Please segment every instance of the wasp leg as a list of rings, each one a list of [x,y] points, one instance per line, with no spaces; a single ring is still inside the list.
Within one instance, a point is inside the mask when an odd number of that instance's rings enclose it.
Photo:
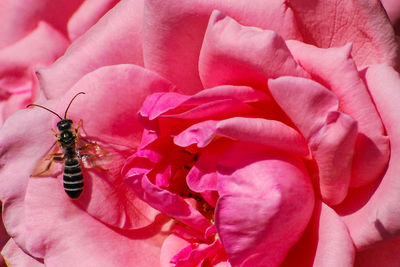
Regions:
[[[53,135],[55,135],[58,140],[59,136],[57,132],[52,128]]]
[[[52,154],[49,160],[49,162],[45,169],[37,173],[30,175],[33,176],[39,176],[43,174],[49,170],[54,160],[55,161],[64,161],[64,158],[63,153],[56,153]]]
[[[75,133],[78,134],[79,127],[80,128],[81,128],[83,124],[83,120],[81,118],[78,123],[76,128],[75,129]]]

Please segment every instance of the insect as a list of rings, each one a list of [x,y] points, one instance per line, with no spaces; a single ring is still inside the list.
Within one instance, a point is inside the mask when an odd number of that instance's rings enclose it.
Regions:
[[[91,155],[82,153],[86,148],[93,146],[97,148],[97,144],[86,140],[77,133],[82,121],[80,121],[75,129],[73,127],[73,121],[67,118],[68,111],[72,103],[78,95],[86,93],[82,92],[78,92],[71,100],[65,111],[64,118],[55,112],[41,105],[33,104],[28,105],[27,107],[34,106],[42,108],[56,115],[60,120],[57,124],[57,126],[59,133],[57,133],[53,130],[57,140],[50,149],[51,150],[57,143],[57,147],[62,149],[62,152],[50,152],[47,165],[43,170],[33,174],[30,176],[39,176],[49,171],[54,161],[64,162],[63,181],[65,191],[70,198],[75,199],[79,197],[83,191],[84,184],[81,164],[81,160],[85,157],[90,158]],[[84,144],[80,144],[82,140],[86,143]]]

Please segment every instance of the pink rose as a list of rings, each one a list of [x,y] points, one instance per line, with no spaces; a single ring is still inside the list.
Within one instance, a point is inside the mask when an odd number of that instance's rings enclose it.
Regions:
[[[0,131],[0,198],[3,202],[3,221],[12,238],[3,250],[6,259],[13,264],[36,266],[206,266],[342,266],[367,266],[372,257],[380,267],[396,262],[398,207],[396,173],[396,117],[399,77],[394,68],[398,67],[398,47],[392,27],[380,5],[373,1],[339,2],[319,1],[311,5],[304,1],[277,2],[249,1],[136,1],[124,0],[116,5],[92,27],[88,27],[102,12],[77,12],[69,21],[68,33],[73,42],[57,62],[36,72],[41,91],[38,103],[62,115],[73,96],[82,91],[87,94],[77,96],[67,114],[76,125],[81,118],[84,125],[78,130],[84,138],[97,143],[112,159],[103,165],[82,167],[86,186],[80,198],[72,201],[63,191],[62,164],[52,163],[59,168],[57,173],[45,173],[44,177],[29,177],[55,140],[51,130],[59,120],[55,115],[38,107],[17,112],[6,121]]]

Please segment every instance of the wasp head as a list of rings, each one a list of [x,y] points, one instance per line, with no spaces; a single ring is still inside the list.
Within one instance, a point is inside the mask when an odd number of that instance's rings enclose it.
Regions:
[[[57,127],[59,131],[63,131],[68,130],[72,127],[72,122],[73,124],[72,120],[68,119],[62,119],[64,120],[60,120],[57,124]]]

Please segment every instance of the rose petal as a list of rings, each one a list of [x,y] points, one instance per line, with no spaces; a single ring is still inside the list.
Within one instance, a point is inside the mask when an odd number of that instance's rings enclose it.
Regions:
[[[102,66],[120,64],[124,63],[129,64],[143,65],[141,40],[142,8],[143,3],[140,1],[122,1],[111,10],[94,26],[80,38],[75,41],[69,48],[63,57],[50,67],[37,70],[37,75],[46,97],[51,98],[58,97],[68,90],[84,75]]]
[[[381,0],[382,4],[386,11],[389,17],[391,22],[395,29],[397,35],[399,35],[400,31],[400,3],[396,0]]]
[[[337,208],[337,210],[343,218],[350,232],[352,238],[357,249],[365,248],[390,237],[397,234],[400,228],[400,219],[398,211],[398,204],[400,201],[400,186],[398,176],[400,172],[400,138],[400,121],[397,115],[400,111],[398,104],[400,100],[400,78],[398,73],[389,66],[383,64],[369,67],[365,72],[366,83],[374,100],[390,140],[391,154],[388,167],[381,182],[367,187],[352,191],[344,203]]]
[[[226,254],[220,240],[216,239],[213,243],[209,244],[191,244],[184,248],[176,255],[172,258],[171,263],[177,266],[183,267],[200,266],[207,264],[213,266],[217,263],[228,260]]]
[[[321,127],[326,121],[327,113],[338,110],[338,101],[335,95],[319,84],[311,80],[293,77],[281,77],[276,79],[272,79],[268,82],[271,93],[279,105],[295,124],[299,130],[308,141]]]
[[[300,267],[317,266],[344,266],[352,267],[355,256],[355,249],[347,229],[345,225],[338,215],[328,206],[318,201],[314,210],[314,212],[309,224],[300,240],[292,248],[287,255],[284,262],[280,267],[287,267],[296,266]]]
[[[173,134],[177,134],[196,122],[209,118],[228,118],[231,116],[242,114],[252,114],[253,116],[257,114],[280,118],[281,112],[268,95],[262,92],[246,86],[235,86],[225,85],[204,90],[190,97],[176,93],[166,93],[154,94],[147,97],[139,113],[139,119],[146,128],[148,130],[156,131],[165,135]],[[223,112],[224,108],[227,111]]]
[[[319,173],[319,185],[324,202],[330,205],[338,205],[346,196],[350,181],[353,154],[357,133],[357,123],[350,117],[342,113],[335,111],[337,108],[337,100],[335,96],[324,87],[313,81],[301,78],[289,77],[283,77],[273,80],[269,80],[269,85],[271,93],[275,99],[308,141],[312,154],[318,165]]]
[[[62,0],[58,1],[46,0],[3,0],[0,5],[0,22],[2,26],[0,30],[0,49],[22,38],[35,28],[40,20],[45,21],[54,28],[66,37],[67,33],[66,25],[68,20],[73,13],[78,8],[82,1],[83,0]]]
[[[80,209],[71,202],[66,200],[57,180],[50,178],[32,179],[26,192],[26,199],[20,198],[12,200],[16,205],[22,205],[28,220],[24,220],[24,217],[14,213],[13,209],[4,208],[5,221],[9,228],[13,229],[21,239],[29,252],[37,257],[44,258],[45,266],[58,266],[60,262],[68,266],[82,265],[87,266],[100,266],[104,264],[108,266],[128,266],[133,264],[137,266],[154,266],[158,264],[161,243],[164,238],[159,232],[162,225],[166,223],[168,219],[160,217],[152,224],[147,227],[132,231],[117,231],[106,226]],[[24,193],[23,186],[20,193]]]
[[[218,139],[209,144],[206,148],[201,154],[188,174],[186,178],[189,188],[197,192],[207,192],[207,190],[217,190],[218,180],[217,170],[216,167],[220,158],[225,151],[232,145],[232,141],[228,139]],[[204,197],[210,203],[214,204],[216,201],[212,199],[213,195],[212,194],[210,199],[203,195],[203,199]]]
[[[213,101],[227,99],[233,99],[241,101],[248,104],[252,103],[261,102],[266,102],[266,105],[271,105],[272,103],[271,97],[265,93],[248,86],[238,86],[226,85],[222,85],[211,88],[205,89],[190,97],[184,104],[187,105],[198,105]]]
[[[190,205],[181,197],[176,194],[172,193],[157,186],[150,182],[150,180],[144,175],[132,175],[125,178],[130,187],[136,194],[139,197],[154,208],[182,222],[196,230],[200,233],[204,233],[206,229],[210,226],[210,224],[203,215],[200,214],[195,208]]]
[[[136,118],[136,114],[146,95],[151,93],[155,90],[167,90],[171,87],[168,82],[157,75],[133,65],[117,65],[99,69],[87,75],[76,84],[72,91],[56,101],[50,101],[43,104],[63,116],[67,105],[76,93],[84,88],[86,93],[75,100],[67,116],[77,123],[81,118],[84,124],[79,131],[92,141],[98,141],[100,146],[107,150],[113,157],[109,165],[103,166],[109,171],[102,171],[95,169],[84,169],[85,182],[87,186],[82,196],[76,203],[83,209],[99,220],[113,226],[125,228],[133,228],[142,227],[152,221],[157,212],[137,198],[123,183],[119,169],[123,163],[122,158],[131,153],[140,140],[141,127]],[[7,199],[13,198],[14,190],[13,181],[19,181],[19,186],[15,184],[16,189],[36,178],[28,179],[40,159],[55,142],[51,129],[59,119],[45,110],[34,108],[6,121],[0,135],[0,142],[2,149],[2,157],[7,166],[0,172],[1,182],[5,189],[0,193],[0,197]],[[12,172],[15,179],[8,180],[8,172]],[[134,90],[126,90],[133,84],[137,85]],[[34,138],[26,138],[26,131]],[[62,189],[62,180],[60,179],[58,186]],[[23,123],[25,127],[20,127],[18,123]],[[125,121],[131,121],[128,126]],[[62,196],[68,199],[63,192]],[[22,163],[23,167],[18,166]]]
[[[50,65],[56,59],[63,54],[69,43],[65,37],[45,22],[40,22],[36,28],[23,38],[9,46],[0,50],[0,91],[2,95],[6,92],[10,94],[31,91],[36,85],[33,73],[34,67]]]
[[[23,250],[15,243],[13,239],[10,239],[7,243],[3,248],[1,252],[2,255],[7,263],[7,264],[1,260],[0,265],[3,266],[21,266],[40,267],[44,267],[44,264],[23,252]]]
[[[296,26],[292,11],[285,1],[274,1],[266,2],[262,0],[252,1],[250,6],[247,1],[211,1],[185,0],[177,2],[173,1],[166,1],[152,0],[146,2],[145,11],[148,19],[144,25],[143,53],[146,68],[153,70],[168,78],[180,88],[181,92],[192,94],[201,90],[202,86],[199,77],[197,66],[200,50],[211,11],[217,9],[236,19],[240,23],[244,25],[253,25],[266,29],[277,30],[284,38],[293,39],[301,39]]]
[[[218,11],[214,11],[211,15],[210,19],[201,50],[199,61],[199,68],[200,76],[203,86],[206,88],[224,84],[251,85],[252,87],[266,89],[268,78],[274,78],[286,75],[308,77],[308,74],[295,62],[282,38],[274,32],[269,30],[262,30],[252,27],[246,27],[239,24],[231,18]]]
[[[84,1],[77,11],[73,14],[69,21],[67,26],[70,39],[73,41],[83,34],[101,18],[106,12],[117,4],[120,0],[102,0],[92,1]]]
[[[217,134],[235,140],[254,143],[259,145],[263,145],[270,148],[295,154],[302,156],[307,156],[309,152],[307,144],[302,136],[294,129],[278,121],[258,118],[251,118],[235,117],[218,122],[216,129]]]
[[[290,0],[290,6],[294,13],[300,30],[305,43],[309,43],[322,48],[342,46],[349,42],[353,43],[354,50],[352,54],[358,68],[368,65],[373,64],[386,62],[391,65],[398,66],[398,42],[395,37],[393,29],[379,1],[368,0],[346,1],[334,2],[327,0],[312,1],[304,0]]]
[[[227,99],[225,100],[220,100],[212,101],[208,103],[200,105],[186,111],[170,115],[166,114],[158,119],[159,126],[163,135],[175,135],[199,121],[218,120],[236,116],[257,115],[261,116],[262,111],[234,99]]]
[[[196,144],[200,148],[205,147],[212,141],[216,134],[216,126],[219,122],[211,120],[207,120],[199,123],[194,124],[185,130],[174,137],[174,143],[179,146],[184,147],[190,146],[192,144]]]
[[[0,124],[4,123],[5,120],[12,114],[18,110],[25,108],[27,104],[31,103],[32,96],[31,91],[26,91],[28,92],[17,93],[13,94],[8,97],[7,101],[0,101]]]
[[[86,95],[79,97],[87,99],[84,101],[75,101],[68,113],[70,118],[75,119],[75,121],[82,119],[84,124],[84,128],[86,132],[93,136],[101,136],[101,141],[106,142],[133,147],[137,147],[139,144],[143,128],[137,119],[137,114],[146,97],[153,92],[167,92],[173,88],[169,82],[158,75],[152,72],[135,65],[124,64],[124,65],[107,66],[99,69],[85,76],[75,84],[72,90],[66,98],[71,99],[74,94],[79,91],[85,91]],[[65,101],[57,108],[58,114],[63,114],[65,110]],[[129,120],[129,124],[125,123]]]
[[[256,146],[243,143],[239,143],[223,156],[217,168],[219,177],[218,182],[218,190],[221,196],[217,203],[215,218],[219,235],[229,257],[231,264],[235,266],[278,266],[283,260],[287,252],[300,238],[310,219],[314,205],[314,196],[311,183],[301,160],[261,149]]]
[[[398,251],[400,244],[400,239],[398,236],[397,238],[384,241],[377,244],[368,249],[360,251],[356,254],[356,257],[354,267],[364,267],[387,266],[396,266],[400,261],[400,255]]]
[[[180,251],[189,245],[190,245],[190,243],[184,239],[177,237],[179,236],[173,235],[169,235],[164,241],[161,248],[160,261],[160,267],[170,267],[171,265],[171,259]]]
[[[182,95],[178,93],[171,92],[167,93],[157,93],[149,95],[145,100],[142,107],[139,112],[139,116],[144,123],[146,119],[147,120],[154,120],[155,118],[168,111],[175,108],[185,102],[189,97],[189,96]]]
[[[357,140],[353,164],[351,186],[362,186],[376,179],[387,165],[389,154],[389,145],[387,137],[384,134],[384,130],[379,116],[364,84],[360,77],[353,60],[350,55],[351,49],[351,45],[347,45],[337,48],[322,49],[309,45],[294,41],[289,41],[288,45],[295,57],[304,68],[317,80],[332,90],[339,100],[340,110],[349,115],[357,121],[360,135],[357,138]]]

